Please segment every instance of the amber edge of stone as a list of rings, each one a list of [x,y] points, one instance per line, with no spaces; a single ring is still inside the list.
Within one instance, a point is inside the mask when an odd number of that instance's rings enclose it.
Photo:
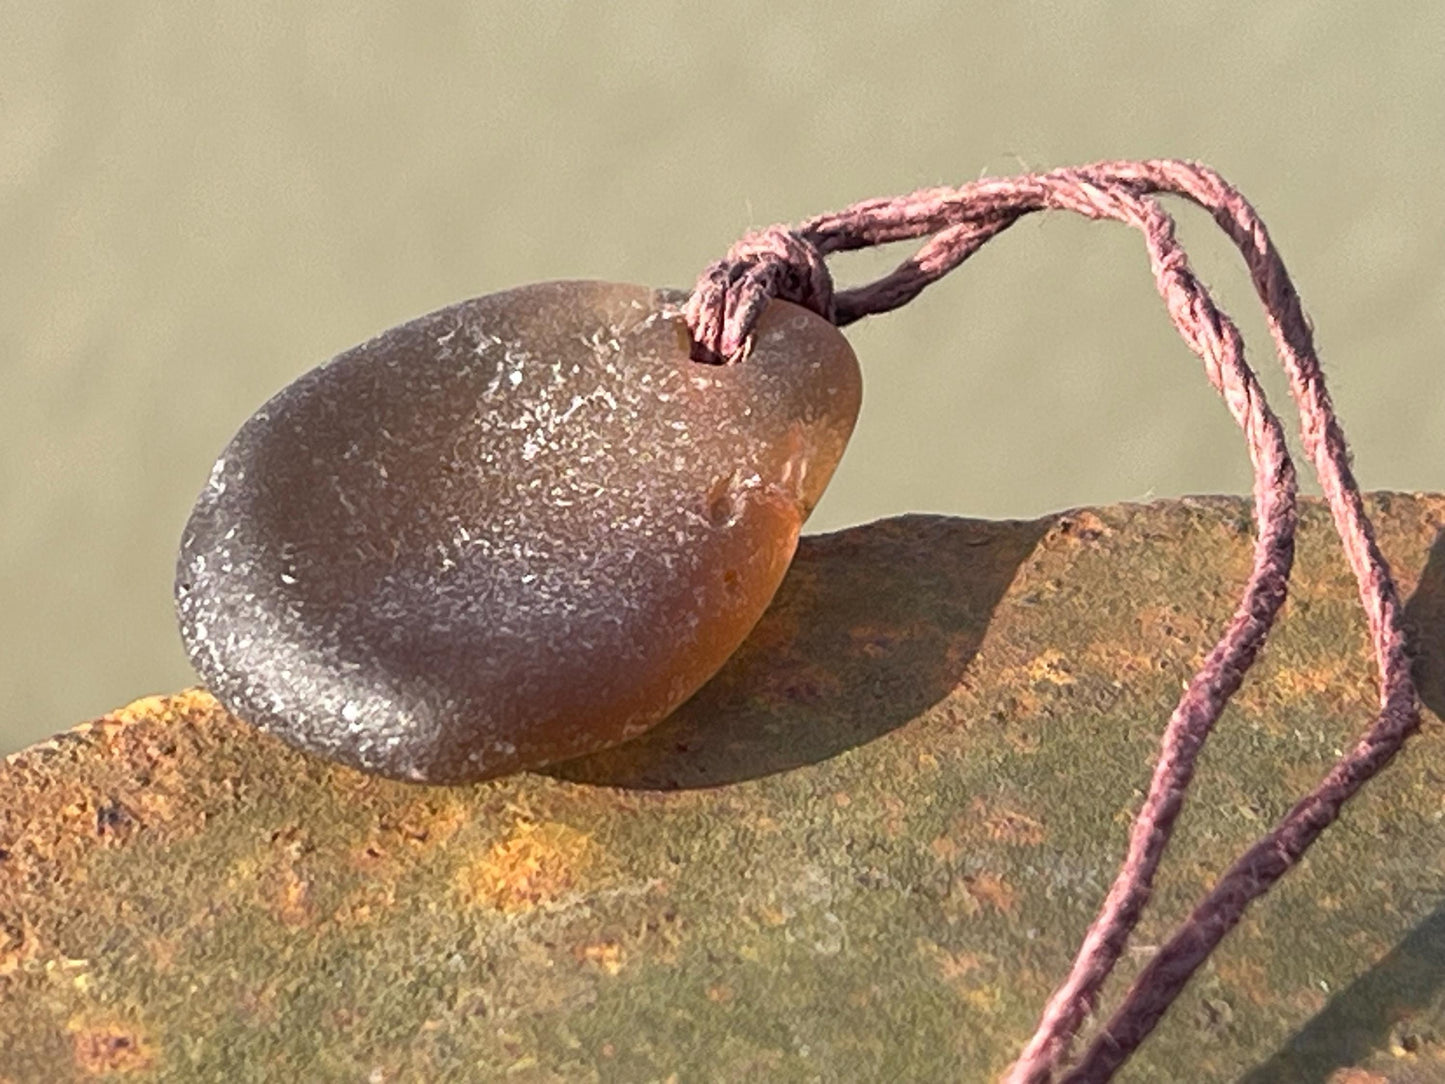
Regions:
[[[650,737],[586,761],[463,788],[422,787],[364,776],[311,759],[229,717],[201,690],[145,699],[5,758],[0,777],[0,1079],[263,1079],[268,1074],[395,1080],[477,1071],[519,1080],[802,1079],[857,1069],[870,1078],[991,1079],[1024,1038],[1106,885],[1173,694],[1231,608],[1249,561],[1248,502],[1211,498],[1076,511],[1025,523],[910,516],[805,540],[792,574],[759,629],[714,683]],[[1426,726],[1276,893],[1252,910],[1119,1080],[1167,1079],[1187,1062],[1196,1081],[1433,1081],[1445,1078],[1445,844],[1439,714],[1445,670],[1445,496],[1373,493],[1367,502],[1416,630]],[[1229,856],[1266,826],[1370,717],[1374,679],[1354,588],[1321,504],[1306,502],[1291,598],[1276,634],[1213,738],[1137,946],[1153,944]]]

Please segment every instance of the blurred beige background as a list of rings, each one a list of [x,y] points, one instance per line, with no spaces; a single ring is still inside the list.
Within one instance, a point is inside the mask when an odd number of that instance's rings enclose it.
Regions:
[[[0,750],[12,749],[138,696],[191,682],[170,613],[173,554],[182,524],[217,452],[250,411],[301,371],[388,326],[455,300],[535,280],[581,276],[684,286],[744,229],[928,185],[1120,156],[1195,156],[1217,166],[1260,206],[1297,277],[1367,487],[1445,490],[1445,5],[1227,4],[664,3],[225,4],[30,3],[0,2],[0,634]],[[1141,247],[1123,227],[1047,218],[1021,225],[911,306],[850,331],[868,380],[860,430],[811,528],[829,529],[909,510],[1023,518],[1074,505],[1249,488],[1242,442],[1156,301]],[[1274,364],[1243,272],[1198,213],[1182,227],[1198,266],[1250,338],[1259,366]],[[836,263],[843,283],[890,265],[902,252]],[[1275,406],[1287,411],[1282,380],[1268,374]]]

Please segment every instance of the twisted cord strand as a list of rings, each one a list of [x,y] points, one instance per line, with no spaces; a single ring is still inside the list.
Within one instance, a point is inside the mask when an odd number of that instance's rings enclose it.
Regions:
[[[1410,672],[1397,589],[1373,535],[1295,287],[1257,212],[1221,176],[1202,164],[1176,160],[1110,162],[866,201],[790,228],[775,226],[745,238],[701,276],[686,309],[699,361],[737,361],[744,357],[749,334],[770,297],[780,297],[807,306],[840,326],[905,304],[1026,214],[1053,209],[1127,223],[1143,233],[1158,291],[1171,318],[1244,433],[1254,472],[1255,542],[1250,576],[1230,622],[1179,700],[1165,729],[1148,793],[1132,824],[1125,859],[1065,978],[1049,999],[1035,1032],[1005,1076],[1006,1084],[1047,1084],[1062,1070],[1066,1084],[1107,1081],[1142,1042],[1192,975],[1249,906],[1291,868],[1354,792],[1389,761],[1419,724],[1418,703]],[[1255,658],[1285,599],[1296,525],[1296,479],[1279,424],[1247,362],[1240,333],[1193,273],[1168,216],[1153,195],[1179,195],[1209,211],[1242,253],[1300,412],[1302,442],[1320,480],[1366,611],[1379,677],[1381,711],[1355,747],[1288,814],[1229,869],[1143,970],[1077,1065],[1065,1068],[1072,1040],[1089,1014],[1142,912],[1205,739]],[[926,242],[891,273],[862,287],[836,292],[823,260],[829,254],[923,237]]]

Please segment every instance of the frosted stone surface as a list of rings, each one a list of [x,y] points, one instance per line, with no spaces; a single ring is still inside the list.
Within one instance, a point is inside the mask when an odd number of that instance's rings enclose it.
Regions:
[[[535,285],[460,303],[394,328],[300,377],[249,418],[218,460],[184,531],[175,588],[182,637],[201,679],[232,712],[306,750],[367,770],[418,781],[458,783],[570,758],[621,742],[663,719],[717,670],[759,619],[787,570],[799,532],[843,452],[859,409],[860,379],[854,354],[837,328],[801,308],[775,301],[763,316],[747,360],[725,368],[690,362],[680,296],[611,283],[561,282]]]

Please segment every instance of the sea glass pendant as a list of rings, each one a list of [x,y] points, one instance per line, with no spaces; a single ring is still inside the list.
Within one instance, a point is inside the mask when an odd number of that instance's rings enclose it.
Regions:
[[[245,423],[218,460],[184,530],[175,593],[183,641],[202,680],[232,712],[306,750],[367,771],[433,784],[464,782],[576,757],[620,743],[656,724],[714,674],[760,618],[784,576],[804,522],[842,455],[860,404],[860,374],[847,340],[825,319],[782,301],[770,302],[743,361],[722,367],[692,362],[680,295],[619,284],[556,281],[465,301],[394,328],[314,369],[277,394]]]

